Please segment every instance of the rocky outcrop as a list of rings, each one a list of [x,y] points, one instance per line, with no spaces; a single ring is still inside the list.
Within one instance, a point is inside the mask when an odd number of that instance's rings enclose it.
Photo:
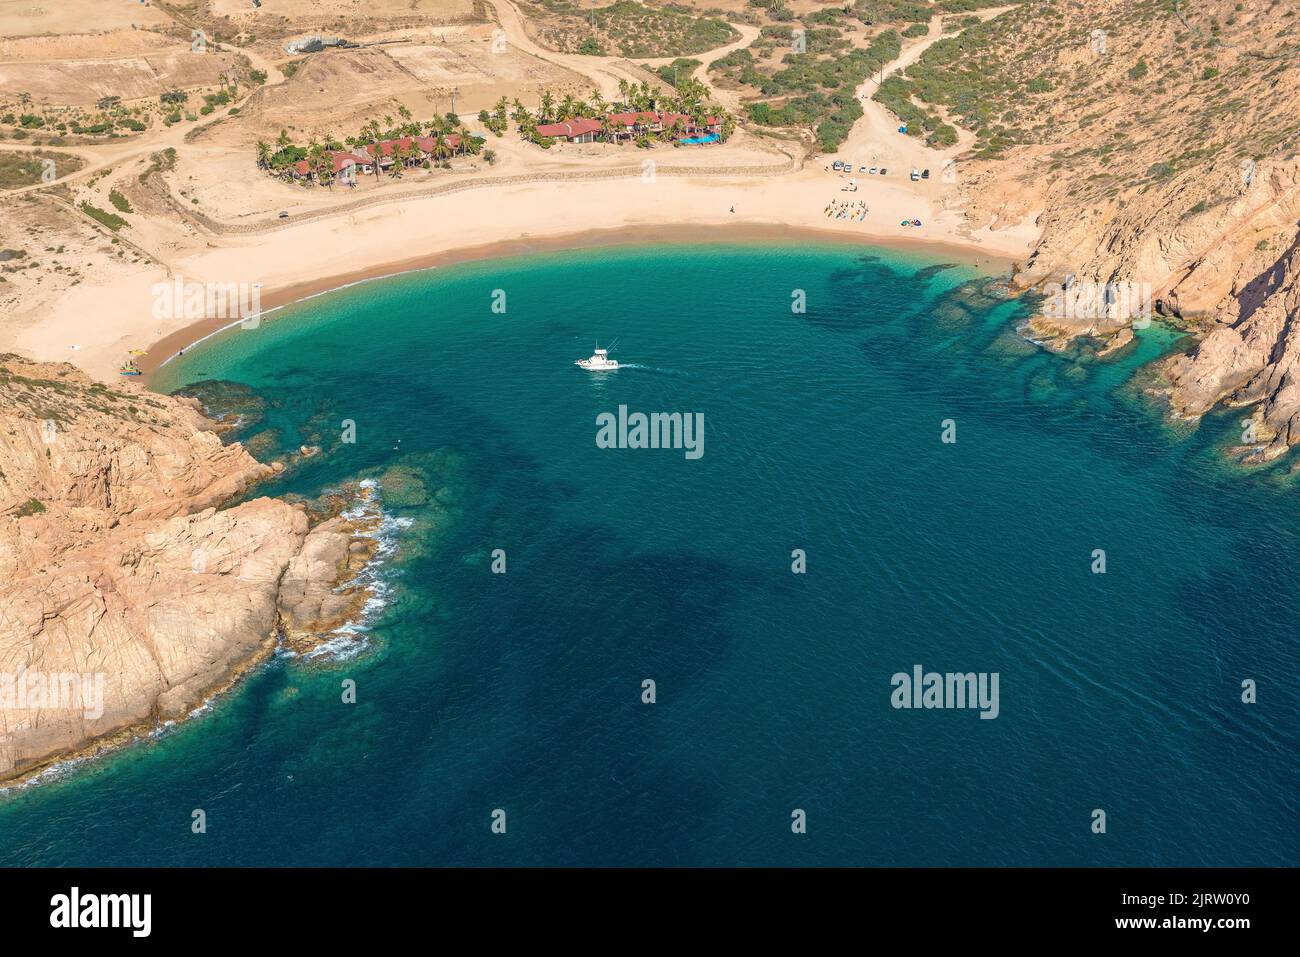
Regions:
[[[1028,335],[1049,348],[1063,350],[1078,337],[1094,339],[1102,357],[1117,354],[1156,313],[1194,334],[1192,352],[1162,365],[1174,414],[1196,417],[1218,404],[1257,405],[1242,440],[1256,458],[1272,458],[1300,440],[1292,379],[1295,253],[1300,224],[1300,46],[1288,30],[1279,31],[1273,6],[1222,0],[1158,7],[1132,0],[1079,0],[1060,10],[1025,3],[930,48],[909,75],[913,96],[949,111],[946,118],[968,129],[972,146],[957,157],[955,196],[946,201],[976,228],[1017,222],[1034,211],[1041,237],[1014,276],[1015,287],[1042,295],[1041,313],[1028,323]]]
[[[300,650],[312,644],[314,639],[322,633],[336,629],[359,615],[368,595],[361,589],[339,590],[334,583],[341,580],[352,581],[374,556],[378,546],[377,538],[366,537],[356,522],[340,517],[334,517],[319,525],[308,534],[301,548],[287,566],[280,586],[279,604],[283,634],[290,645]]]
[[[1294,242],[1300,220],[1300,158],[1260,163],[1247,183],[1233,165],[1214,174],[1202,171],[1180,177],[1119,206],[1076,208],[1062,195],[1043,215],[1044,237],[1014,281],[1022,288],[1041,287],[1050,280],[1069,274],[1078,287],[1132,286],[1147,291],[1144,297],[1130,297],[1135,304],[1203,326],[1213,326],[1237,308],[1224,301],[1252,291],[1250,284]],[[1107,309],[1052,310],[1052,295],[1057,287],[1050,284],[1043,312],[1030,326],[1041,337],[1108,336],[1130,326],[1137,315]]]
[[[1268,461],[1286,452],[1290,446],[1300,443],[1300,236],[1276,262],[1264,267],[1269,257],[1252,257],[1243,263],[1230,292],[1216,312],[1216,325],[1189,354],[1170,359],[1164,370],[1173,411],[1184,416],[1200,416],[1220,402],[1233,406],[1258,405],[1243,435],[1250,461]]]
[[[192,401],[151,394],[134,386],[109,387],[93,382],[70,365],[36,364],[9,355],[0,359],[0,701],[0,779],[24,775],[58,758],[118,738],[157,721],[183,716],[265,654],[285,629],[301,641],[338,626],[365,603],[364,589],[344,587],[372,551],[364,530],[340,517],[313,527],[306,508],[263,497],[222,509],[221,505],[272,471],[236,444],[223,445]]]

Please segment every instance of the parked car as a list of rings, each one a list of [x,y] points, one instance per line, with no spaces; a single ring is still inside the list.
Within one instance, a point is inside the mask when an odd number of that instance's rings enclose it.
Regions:
[[[837,160],[832,163],[832,170],[837,172],[842,170],[843,166],[843,162]]]
[[[867,168],[864,164],[859,167],[859,173],[863,173],[867,172]]]
[[[922,171],[921,178],[924,179],[930,179],[930,170],[927,168]]]
[[[879,171],[879,174],[883,176],[887,174],[887,168],[883,167],[881,167]]]
[[[281,211],[279,214],[279,218],[283,219],[285,218],[289,218],[289,213],[286,211]]]
[[[874,166],[872,166],[869,171],[873,175],[877,173],[878,172],[878,168]]]
[[[918,169],[914,168],[911,170],[910,179],[913,181],[918,181],[920,178],[920,173]]]

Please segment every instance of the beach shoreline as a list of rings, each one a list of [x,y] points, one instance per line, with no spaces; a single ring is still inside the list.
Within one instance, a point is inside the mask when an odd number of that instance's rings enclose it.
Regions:
[[[221,308],[219,317],[206,320],[171,301],[175,283],[259,291],[261,313],[337,287],[411,270],[525,254],[604,245],[751,242],[795,246],[809,242],[930,251],[955,261],[1004,265],[1025,262],[1040,234],[1035,215],[1014,223],[973,228],[959,209],[949,206],[943,182],[865,179],[855,192],[844,175],[806,166],[802,171],[761,181],[724,175],[536,182],[410,198],[394,195],[392,201],[268,229],[227,235],[155,236],[161,256],[128,258],[25,310],[10,314],[0,328],[0,349],[43,361],[69,361],[104,383],[117,381],[124,360],[137,360],[146,379],[171,356],[247,313]],[[853,208],[853,217],[837,217],[840,207]],[[900,224],[923,219],[922,227]]]
[[[777,247],[799,241],[865,249],[882,248],[928,253],[949,258],[993,276],[1011,269],[1016,258],[1007,253],[989,249],[976,242],[967,243],[910,236],[884,236],[811,227],[740,222],[731,224],[704,225],[674,224],[608,227],[534,237],[505,238],[494,241],[440,250],[407,259],[377,263],[342,273],[336,273],[274,287],[260,296],[263,314],[353,286],[420,271],[474,262],[585,249],[714,244],[733,244]],[[185,352],[224,331],[240,324],[241,320],[222,316],[192,321],[150,343],[138,362],[144,385],[152,388],[160,369]]]

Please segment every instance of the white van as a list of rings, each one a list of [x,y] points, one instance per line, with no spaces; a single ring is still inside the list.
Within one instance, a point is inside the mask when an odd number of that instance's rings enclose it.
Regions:
[[[911,171],[911,175],[910,177],[912,181],[920,181],[920,173],[918,169],[914,168]]]

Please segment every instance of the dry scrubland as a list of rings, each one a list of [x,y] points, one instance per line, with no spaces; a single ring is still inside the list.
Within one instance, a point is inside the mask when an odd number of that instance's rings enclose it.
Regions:
[[[254,9],[248,0],[212,0],[206,5],[213,17],[255,23],[265,20],[286,20],[297,27],[309,27],[314,24],[348,21],[361,25],[394,21],[429,22],[441,23],[481,16],[479,5],[473,0],[264,0],[261,9]],[[194,5],[176,4],[181,7]]]
[[[502,96],[535,99],[539,88],[584,90],[583,78],[512,47],[492,54],[490,30],[469,30],[438,44],[398,44],[375,48],[332,51],[325,55],[307,57],[285,84],[269,90],[241,118],[236,132],[223,130],[223,141],[243,142],[263,136],[275,137],[280,129],[305,132],[352,131],[376,115],[392,114],[403,104],[415,115],[426,116],[450,110],[452,89],[457,91],[457,111],[474,113],[496,102]]]
[[[653,58],[697,53],[723,46],[737,38],[738,32],[715,12],[694,14],[674,5],[653,5],[621,0],[593,7],[573,0],[541,0],[536,3],[521,3],[521,9],[529,19],[530,33],[550,49],[564,52]]]
[[[98,0],[0,0],[0,39],[50,35],[57,36],[76,35],[92,30],[97,33],[107,33],[115,30],[130,29],[134,26],[142,28],[166,28],[172,24],[171,18],[156,5]],[[0,56],[8,56],[0,45]]]
[[[185,49],[129,57],[71,59],[59,62],[22,62],[4,65],[3,72],[5,87],[28,92],[35,103],[75,106],[90,106],[105,97],[116,96],[129,100],[152,97],[171,89],[187,89],[216,84],[220,76],[233,68],[233,54],[198,56]]]

